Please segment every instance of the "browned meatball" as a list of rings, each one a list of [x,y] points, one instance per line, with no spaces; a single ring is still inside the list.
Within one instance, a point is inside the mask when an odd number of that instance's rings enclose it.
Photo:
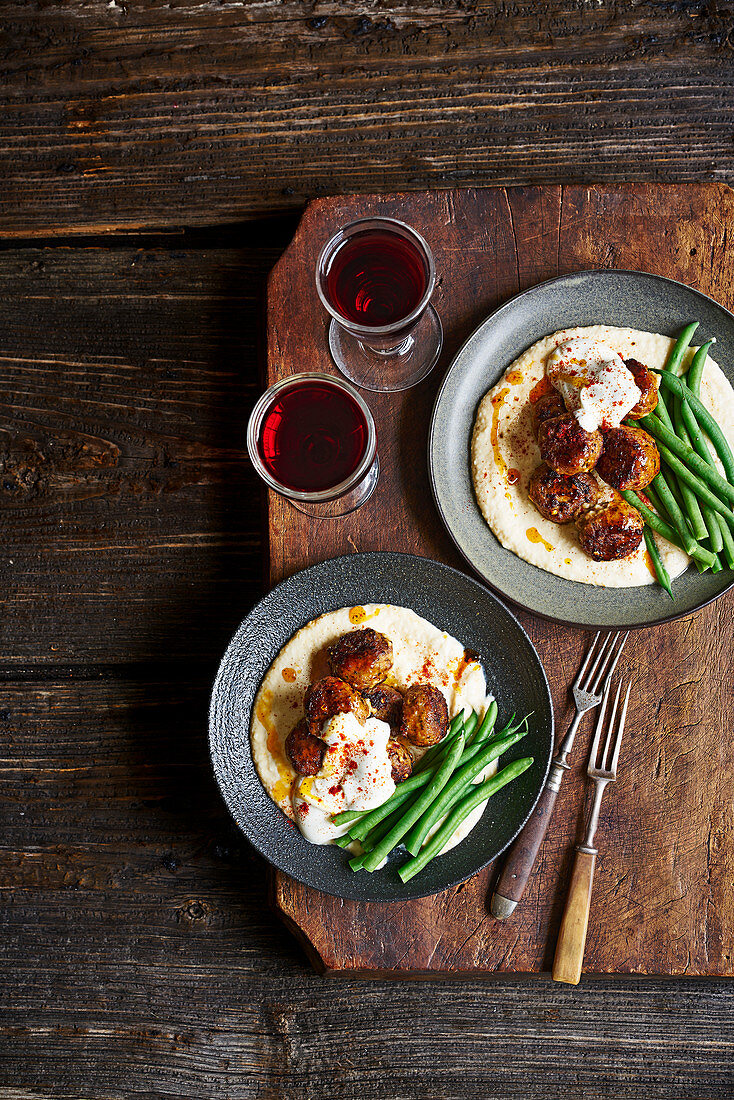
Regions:
[[[311,685],[307,690],[304,701],[310,732],[315,735],[319,735],[325,722],[336,715],[342,713],[353,712],[360,722],[364,723],[369,714],[369,708],[365,699],[346,682],[335,677],[325,677]]]
[[[599,498],[599,485],[590,473],[581,473],[569,476],[560,474],[543,462],[531,475],[528,485],[528,494],[530,499],[540,513],[547,519],[559,524],[566,524],[594,505]]]
[[[391,775],[394,783],[399,783],[408,778],[412,772],[413,762],[413,758],[407,747],[399,741],[391,738],[387,743],[387,751],[391,766]]]
[[[658,402],[658,387],[656,377],[646,366],[634,359],[627,359],[624,364],[633,375],[637,386],[641,392],[641,396],[638,402],[628,414],[631,419],[639,419],[653,411],[656,407]]]
[[[393,731],[399,730],[403,709],[403,696],[398,690],[381,684],[364,696],[370,703],[372,714],[376,718],[389,724]]]
[[[577,521],[580,542],[583,550],[596,561],[608,561],[620,559],[628,556],[635,551],[642,541],[644,522],[640,513],[623,499],[617,499],[580,517]]]
[[[296,771],[302,775],[311,776],[316,775],[321,768],[326,746],[325,742],[310,733],[308,719],[302,718],[287,736],[285,743],[285,749]]]
[[[609,484],[617,490],[641,490],[648,486],[660,470],[660,456],[654,440],[647,432],[637,427],[621,426],[604,433],[604,449],[596,467],[597,473]]]
[[[442,739],[448,729],[448,711],[446,701],[440,690],[432,685],[420,683],[411,686],[406,693],[404,699],[403,714],[400,731],[401,735],[413,744],[419,746],[429,746],[437,743]]]
[[[328,660],[332,673],[346,681],[359,690],[368,691],[384,680],[392,667],[393,661],[392,643],[386,636],[370,628],[366,628],[352,631],[344,635],[328,648]]]
[[[542,459],[559,474],[570,475],[590,471],[595,465],[602,451],[602,437],[600,431],[588,432],[581,428],[576,418],[570,412],[545,421],[540,427],[538,441]]]
[[[544,395],[532,406],[532,420],[533,434],[537,440],[540,427],[543,423],[560,415],[565,414],[566,410],[565,404],[559,392],[555,390]]]

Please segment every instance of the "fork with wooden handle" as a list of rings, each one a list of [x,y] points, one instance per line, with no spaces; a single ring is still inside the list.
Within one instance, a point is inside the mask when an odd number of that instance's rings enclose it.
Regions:
[[[547,780],[533,813],[511,848],[493,894],[490,906],[492,914],[498,919],[504,919],[511,915],[523,894],[541,845],[547,831],[564,774],[570,769],[569,757],[582,716],[601,702],[603,690],[609,682],[628,636],[618,631],[613,635],[607,633],[597,650],[600,633],[595,636],[573,686],[576,715],[553,760]]]
[[[619,707],[622,685],[620,680],[609,719],[606,738],[600,756],[599,746],[612,683],[606,687],[598,719],[586,773],[595,785],[594,795],[587,821],[586,832],[583,843],[577,846],[567,899],[556,948],[552,974],[554,980],[576,985],[580,979],[588,925],[589,911],[595,863],[598,851],[593,845],[603,795],[608,783],[616,781],[618,761],[631,686],[628,685],[620,713]]]

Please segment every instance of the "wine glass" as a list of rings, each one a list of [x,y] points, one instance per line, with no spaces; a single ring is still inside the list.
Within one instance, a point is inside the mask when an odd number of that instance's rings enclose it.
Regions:
[[[426,376],[436,364],[443,344],[442,322],[429,302],[436,283],[435,265],[429,246],[419,233],[398,219],[374,217],[356,220],[335,233],[322,249],[317,264],[316,281],[319,298],[331,316],[328,338],[331,355],[339,370],[356,385],[368,390],[390,392],[410,388]]]
[[[355,388],[336,376],[315,372],[292,375],[274,384],[258,400],[249,419],[247,435],[248,453],[257,473],[270,488],[286,498],[298,510],[316,517],[335,517],[348,514],[369,499],[377,485],[379,469],[375,423],[369,408]]]

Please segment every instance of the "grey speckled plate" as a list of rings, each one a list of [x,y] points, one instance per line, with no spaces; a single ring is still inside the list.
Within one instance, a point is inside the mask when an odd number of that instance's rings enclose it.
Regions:
[[[232,816],[256,849],[274,865],[301,882],[335,896],[375,901],[401,900],[434,894],[462,881],[496,858],[512,841],[533,810],[547,773],[553,742],[553,715],[547,680],[534,647],[511,613],[483,586],[458,571],[427,559],[402,554],[373,552],[332,559],[298,573],[277,586],[251,612],[236,633],[222,661],[213,690],[210,711],[210,751],[216,778]],[[335,846],[311,846],[266,794],[252,762],[249,734],[250,714],[256,692],[272,660],[297,629],[323,612],[377,601],[408,607],[456,637],[480,655],[489,689],[497,698],[500,722],[514,712],[530,715],[529,732],[501,761],[532,755],[534,766],[488,801],[483,817],[464,841],[431,863],[404,887],[395,870],[406,857],[397,853],[381,871],[353,873],[347,864],[348,854]]]
[[[481,324],[458,353],[446,375],[435,404],[429,439],[429,466],[437,507],[459,550],[476,571],[499,593],[530,611],[552,620],[583,627],[643,627],[692,613],[729,589],[734,582],[731,571],[699,574],[692,566],[673,583],[674,603],[657,584],[624,589],[607,589],[566,580],[529,564],[501,546],[484,521],[474,497],[470,471],[470,440],[478,403],[512,362],[541,337],[563,328],[599,324],[628,327],[674,336],[684,324],[698,319],[697,343],[716,336],[715,360],[734,384],[734,316],[712,299],[680,283],[659,276],[629,271],[589,271],[561,277],[531,288],[506,303]]]

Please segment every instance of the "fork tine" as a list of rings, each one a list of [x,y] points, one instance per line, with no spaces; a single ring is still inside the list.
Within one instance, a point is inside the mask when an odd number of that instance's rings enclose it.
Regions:
[[[608,650],[610,639],[613,637],[608,633],[602,642],[593,664],[587,676],[583,685],[579,685],[584,690],[588,692],[593,692],[592,683],[596,676],[597,670],[605,655]]]
[[[610,771],[616,776],[616,772],[625,724],[628,702],[632,685],[631,680],[628,685],[624,700],[621,714],[619,718],[618,727]]]
[[[599,710],[599,713],[596,725],[591,749],[589,757],[589,769],[596,767],[596,762],[601,734],[604,722],[604,717],[610,692],[610,682],[606,684],[604,693]]]
[[[611,678],[617,662],[629,635],[629,631],[627,632],[619,645],[618,644],[621,633],[618,631],[614,636],[612,643],[597,677],[594,682],[593,691],[597,692],[601,683]]]
[[[616,694],[609,718],[606,737],[604,746],[598,766],[600,770],[609,771],[611,767],[611,759],[613,751],[615,732],[615,725],[617,721],[622,684],[621,679],[618,684]]]
[[[591,646],[589,646],[585,659],[577,675],[575,682],[576,686],[580,686],[582,682],[593,651],[600,636],[600,631],[597,631],[592,642]]]
[[[611,666],[606,673],[607,678],[611,679],[623,649],[629,636],[630,631],[627,631],[618,646]]]

